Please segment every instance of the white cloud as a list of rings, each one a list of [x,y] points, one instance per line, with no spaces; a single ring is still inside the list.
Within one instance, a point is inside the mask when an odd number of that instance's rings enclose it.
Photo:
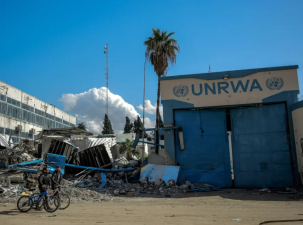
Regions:
[[[64,110],[74,113],[77,119],[77,123],[84,122],[88,130],[96,134],[100,134],[102,130],[103,126],[103,122],[104,116],[106,112],[106,87],[102,87],[98,89],[96,87],[85,92],[77,94],[63,94],[61,100],[64,104]],[[109,91],[109,118],[111,121],[115,133],[123,133],[124,128],[125,124],[125,117],[128,116],[132,122],[139,114],[134,106],[124,101],[122,97],[114,94]],[[145,127],[149,128],[151,127],[155,127],[155,121],[151,121],[149,118],[145,118]]]
[[[150,100],[145,100],[145,112],[149,114],[156,115],[156,103],[153,105],[152,105]],[[163,119],[163,106],[160,105],[159,108],[160,114]],[[141,103],[139,106],[137,106],[138,109],[142,111],[143,111],[143,107]]]

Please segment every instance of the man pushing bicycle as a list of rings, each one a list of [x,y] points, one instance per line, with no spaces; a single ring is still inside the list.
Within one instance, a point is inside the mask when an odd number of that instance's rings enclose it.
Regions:
[[[58,164],[58,166],[56,166],[56,170],[53,172],[52,179],[52,188],[53,190],[58,189],[58,197],[60,201],[60,190],[61,190],[60,188],[61,182],[63,178],[63,176],[61,172],[61,168]],[[61,208],[61,200],[60,203],[59,208]]]
[[[42,174],[39,176],[38,181],[38,185],[40,192],[41,193],[45,192],[51,185],[51,180],[49,176],[48,175],[49,171],[48,167],[44,167],[43,170]],[[47,207],[50,208],[49,205],[49,201],[47,193],[45,197],[46,201]],[[42,210],[40,209],[42,208],[37,206],[37,210]]]

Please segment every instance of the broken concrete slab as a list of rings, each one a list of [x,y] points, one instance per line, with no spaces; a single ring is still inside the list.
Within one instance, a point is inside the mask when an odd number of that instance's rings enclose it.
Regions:
[[[145,166],[141,169],[140,181],[143,178],[148,177],[148,181],[151,182],[155,182],[156,178],[160,178],[166,183],[171,179],[177,182],[180,166],[159,165],[157,165],[153,164],[149,164]]]

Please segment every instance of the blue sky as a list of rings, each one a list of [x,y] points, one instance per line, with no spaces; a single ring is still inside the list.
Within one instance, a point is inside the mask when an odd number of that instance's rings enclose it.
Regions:
[[[62,109],[64,104],[59,100],[64,93],[81,93],[95,87],[99,88],[105,86],[105,56],[102,51],[108,37],[110,47],[109,56],[109,88],[112,93],[119,95],[127,102],[135,106],[142,104],[144,55],[145,49],[143,43],[146,37],[150,36],[152,27],[175,32],[174,38],[178,40],[181,50],[177,60],[177,64],[169,69],[168,75],[176,75],[207,72],[209,63],[213,72],[219,71],[290,65],[302,65],[303,57],[303,0],[265,0],[245,1],[241,0],[209,1],[197,0],[139,1],[63,0],[44,1],[38,0],[0,0],[0,79],[14,86]],[[152,67],[147,65],[147,84],[146,96],[153,104],[156,100],[157,79]],[[301,69],[299,69],[299,81],[302,89],[303,81]]]

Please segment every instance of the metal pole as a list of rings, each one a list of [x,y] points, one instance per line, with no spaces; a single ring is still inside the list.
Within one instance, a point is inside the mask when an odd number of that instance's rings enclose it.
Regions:
[[[146,73],[146,62],[145,60],[144,67],[144,86],[143,101],[143,134],[142,132],[143,142],[144,140],[145,130],[144,130],[145,128],[144,123],[145,125],[144,119],[145,121],[145,89]],[[143,164],[145,153],[145,145],[146,144],[142,143],[142,164]]]
[[[106,113],[108,117],[108,69],[109,71],[108,66],[108,43],[107,43],[106,47],[107,46],[106,61],[106,88],[107,86],[106,95]]]

